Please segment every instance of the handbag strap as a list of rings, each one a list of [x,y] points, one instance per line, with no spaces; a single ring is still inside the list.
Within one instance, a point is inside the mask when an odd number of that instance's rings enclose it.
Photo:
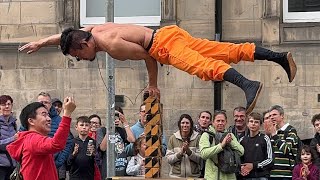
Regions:
[[[7,151],[6,150],[5,155],[6,155],[8,160],[9,160],[10,164],[11,169],[13,166],[14,168],[12,158],[11,157]]]

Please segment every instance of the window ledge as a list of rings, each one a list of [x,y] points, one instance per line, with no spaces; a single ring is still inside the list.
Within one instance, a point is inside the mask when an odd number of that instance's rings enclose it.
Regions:
[[[281,44],[301,43],[310,43],[319,44],[320,42],[320,23],[283,23],[281,24],[280,25],[280,30]]]

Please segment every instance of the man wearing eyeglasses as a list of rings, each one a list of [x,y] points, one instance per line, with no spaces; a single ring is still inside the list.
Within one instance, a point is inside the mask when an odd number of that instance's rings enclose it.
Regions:
[[[238,106],[240,107],[236,107],[233,112],[234,121],[234,125],[230,126],[228,129],[229,132],[232,132],[239,142],[239,140],[244,136],[249,134],[249,129],[247,128],[246,119],[246,109],[244,107]]]
[[[142,136],[145,136],[144,132],[144,128],[147,123],[146,116],[145,107],[145,103],[142,103],[140,106],[140,113],[139,111],[140,118],[138,122],[131,127],[131,129],[134,135],[135,139],[137,139]],[[167,148],[166,139],[164,135],[162,135],[162,143],[161,147],[162,151],[162,156],[165,156]],[[132,143],[126,146],[126,152],[128,156],[134,156],[134,152],[133,143]]]
[[[46,108],[49,112],[49,115],[51,119],[51,130],[48,135],[49,137],[53,137],[57,130],[62,119],[59,115],[55,108],[55,107],[52,106],[51,101],[51,97],[49,93],[44,92],[40,92],[37,97],[37,101],[43,103]],[[72,148],[72,141],[73,137],[71,133],[69,133],[69,134],[66,145],[64,149],[58,153],[54,154],[54,158],[56,167],[58,172],[59,179],[65,179],[66,177],[66,168],[65,164],[71,152]]]

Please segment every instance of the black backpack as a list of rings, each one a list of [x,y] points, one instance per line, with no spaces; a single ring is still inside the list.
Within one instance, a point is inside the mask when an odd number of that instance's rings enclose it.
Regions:
[[[241,163],[240,155],[234,150],[232,150],[230,145],[228,143],[223,149],[223,151],[219,153],[218,154],[218,164],[215,163],[219,170],[220,171],[226,174],[227,174],[240,173]],[[224,133],[220,140],[216,138],[215,134],[211,132],[207,132],[209,135],[209,141],[211,145],[213,143],[213,139],[215,139],[215,145],[216,145],[224,139],[224,137],[229,133]]]

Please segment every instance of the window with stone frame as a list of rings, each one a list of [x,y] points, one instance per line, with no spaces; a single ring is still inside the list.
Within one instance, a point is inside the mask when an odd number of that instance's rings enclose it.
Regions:
[[[283,22],[288,23],[307,22],[320,22],[320,0],[283,0]]]
[[[161,21],[160,12],[160,6],[161,0],[114,0],[114,22],[117,23],[134,24],[146,26],[160,26],[160,19]],[[101,24],[105,23],[105,6],[106,0],[80,0],[80,25],[82,26],[98,24]]]

